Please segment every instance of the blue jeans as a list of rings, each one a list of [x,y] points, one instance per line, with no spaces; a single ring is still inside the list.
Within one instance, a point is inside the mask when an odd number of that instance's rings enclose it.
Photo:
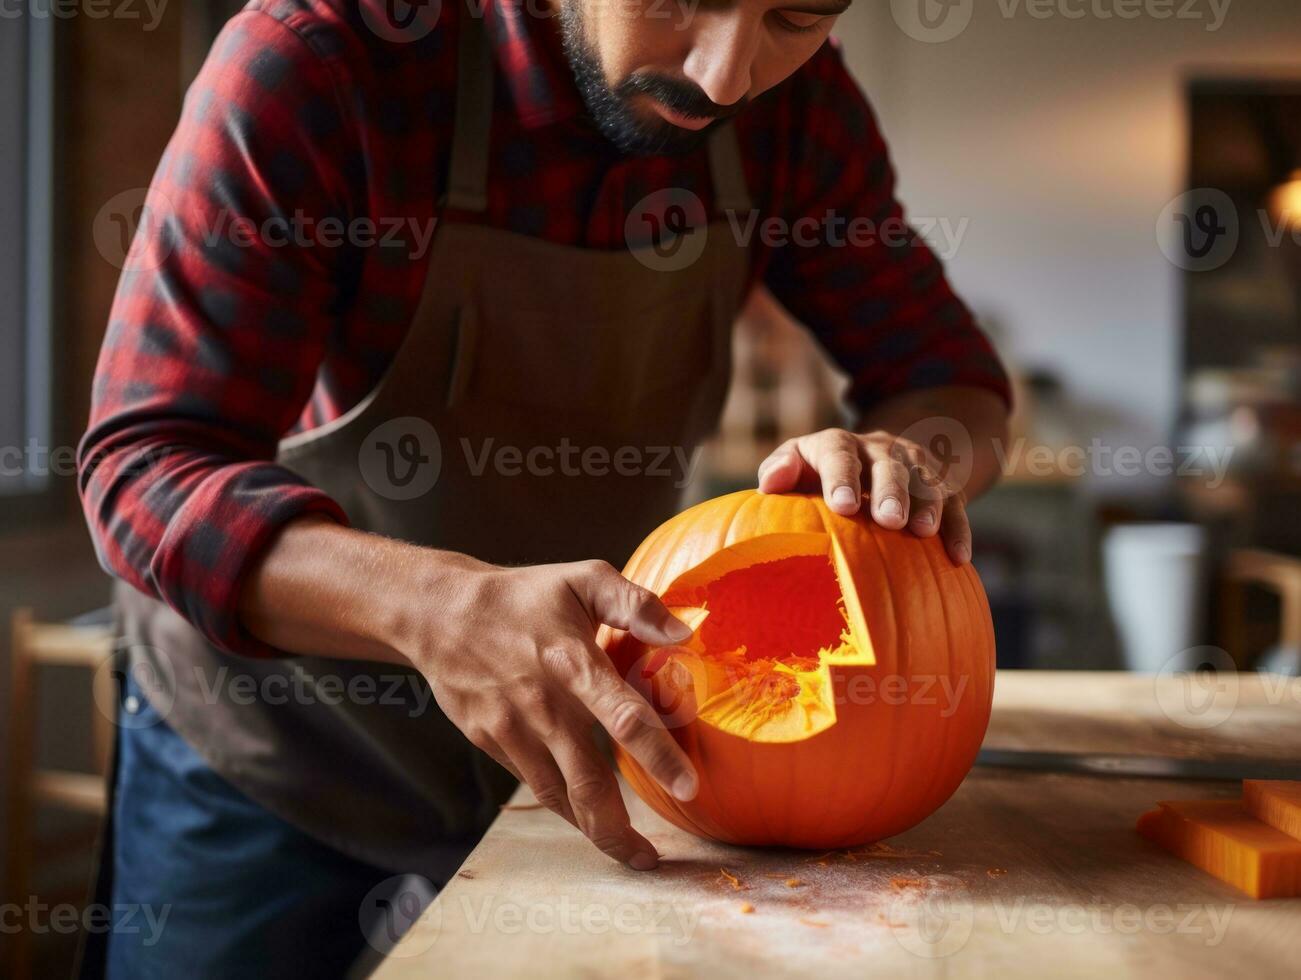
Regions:
[[[111,860],[111,884],[100,889],[99,902],[110,902],[114,926],[106,933],[107,951],[88,952],[84,973],[118,978],[335,977],[362,975],[372,968],[434,895],[433,883],[364,864],[315,840],[251,800],[215,772],[163,721],[128,677],[123,694],[123,724],[119,726],[114,799],[104,861]]]

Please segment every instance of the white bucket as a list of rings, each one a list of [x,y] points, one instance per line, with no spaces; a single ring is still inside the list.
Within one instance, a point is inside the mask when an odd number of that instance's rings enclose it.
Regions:
[[[1119,525],[1107,531],[1103,541],[1103,559],[1106,590],[1127,669],[1151,673],[1194,666],[1179,661],[1202,643],[1197,634],[1202,624],[1206,534],[1205,529],[1193,524],[1156,523]]]

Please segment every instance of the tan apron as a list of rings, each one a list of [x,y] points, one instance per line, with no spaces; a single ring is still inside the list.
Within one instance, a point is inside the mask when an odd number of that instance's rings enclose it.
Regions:
[[[336,498],[357,527],[416,543],[461,551],[494,563],[552,562],[602,557],[620,567],[640,540],[678,507],[683,472],[670,455],[645,473],[663,449],[691,453],[716,425],[729,380],[731,329],[747,283],[748,257],[720,215],[749,207],[735,134],[729,125],[710,135],[709,152],[717,212],[697,260],[677,271],[658,271],[645,254],[572,249],[489,227],[442,222],[435,237],[421,300],[405,341],[377,389],[340,419],[281,443],[279,461]],[[439,710],[417,672],[392,666],[309,657],[256,661],[219,652],[169,607],[122,585],[117,602],[134,669],[152,677],[168,722],[221,774],[251,798],[320,840],[371,864],[443,878],[486,828],[513,785],[507,774],[472,746]],[[479,17],[461,18],[456,125],[445,205],[470,213],[485,209],[493,87],[491,52]],[[433,486],[405,500],[403,486],[365,468],[378,459],[393,464],[394,478],[415,459],[439,468]],[[699,248],[701,228],[682,247]],[[436,453],[429,453],[429,426],[436,434]]]

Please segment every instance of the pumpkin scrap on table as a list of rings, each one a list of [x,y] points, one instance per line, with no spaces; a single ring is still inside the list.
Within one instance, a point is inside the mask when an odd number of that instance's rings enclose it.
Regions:
[[[694,632],[686,643],[650,648],[627,633],[603,627],[601,641],[620,673],[652,703],[700,774],[700,792],[688,803],[671,798],[620,746],[614,749],[620,770],[636,793],[662,816],[686,831],[728,843],[824,849],[854,847],[903,832],[933,812],[954,792],[972,766],[989,721],[994,679],[994,637],[987,599],[972,566],[953,564],[939,540],[881,528],[866,515],[840,516],[815,495],[767,495],[746,491],[705,502],[668,521],[648,537],[624,568],[626,577],[654,592]]]
[[[1246,807],[1257,819],[1294,838],[1301,840],[1301,782],[1273,780],[1245,780],[1243,786],[1243,800]]]
[[[748,886],[744,885],[738,876],[734,875],[724,868],[720,868],[720,873],[717,881],[721,884],[729,885],[734,891],[746,890]]]
[[[1287,830],[1301,825],[1301,783],[1251,780],[1244,782],[1244,797],[1240,800],[1167,801],[1158,804],[1159,809],[1139,816],[1137,831],[1188,862],[1257,899],[1301,896],[1301,839]]]

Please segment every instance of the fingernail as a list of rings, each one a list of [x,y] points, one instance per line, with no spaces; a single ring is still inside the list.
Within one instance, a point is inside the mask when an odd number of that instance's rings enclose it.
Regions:
[[[682,773],[674,782],[672,788],[673,795],[680,801],[685,802],[692,800],[696,795],[698,790],[696,778],[691,773]]]
[[[667,617],[663,627],[665,633],[674,643],[680,643],[685,641],[690,638],[693,634],[691,627],[669,614]]]
[[[897,518],[902,517],[903,512],[901,503],[895,498],[890,497],[882,500],[879,506],[879,512],[882,517],[891,518]]]
[[[629,861],[629,865],[632,869],[640,871],[647,871],[655,869],[658,863],[658,859],[654,854],[647,852],[638,852]]]
[[[933,525],[935,520],[933,513],[926,511],[916,516],[915,520],[917,524],[924,527],[929,527]]]
[[[960,543],[954,546],[953,551],[955,560],[960,564],[968,562],[972,556],[969,548],[966,544]]]
[[[832,496],[832,504],[839,506],[854,506],[858,501],[858,496],[850,486],[840,486],[834,492]]]

